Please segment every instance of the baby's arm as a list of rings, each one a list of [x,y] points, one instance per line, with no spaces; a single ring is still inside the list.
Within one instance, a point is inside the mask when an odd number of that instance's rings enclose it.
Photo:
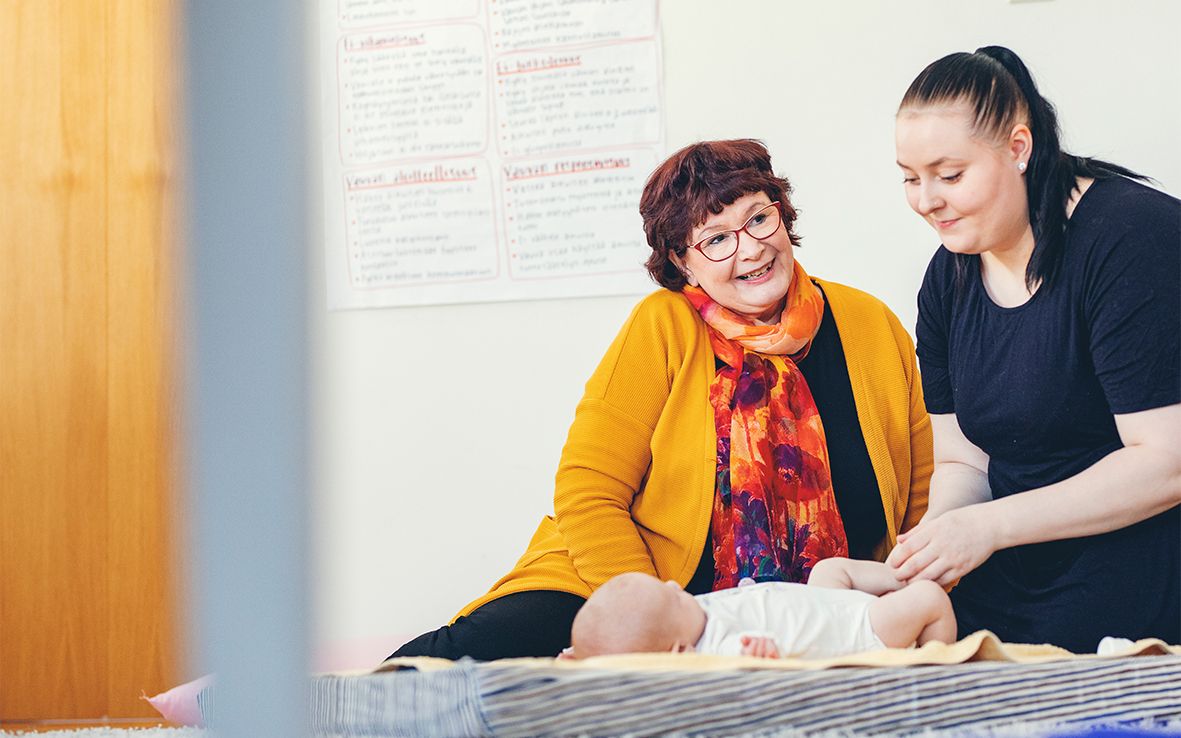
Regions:
[[[812,569],[808,585],[842,589],[855,589],[876,595],[880,595],[901,589],[905,583],[896,578],[894,569],[881,562],[840,558],[828,558],[817,562]]]
[[[780,657],[780,652],[778,646],[772,637],[762,635],[744,634],[741,637],[742,648],[740,653],[745,656],[753,656],[759,658],[770,658],[774,659]]]

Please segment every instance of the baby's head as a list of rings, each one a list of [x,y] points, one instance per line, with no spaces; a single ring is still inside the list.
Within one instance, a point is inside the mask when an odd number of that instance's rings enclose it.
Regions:
[[[640,573],[627,573],[613,578],[593,593],[577,614],[573,624],[571,640],[573,657],[580,658],[602,655],[641,652],[661,652],[692,649],[704,630],[706,615],[696,600],[673,581],[663,582],[652,576]]]

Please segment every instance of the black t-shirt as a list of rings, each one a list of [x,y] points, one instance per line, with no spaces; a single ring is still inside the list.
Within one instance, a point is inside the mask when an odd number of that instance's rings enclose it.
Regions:
[[[1023,305],[1007,309],[994,304],[982,286],[978,257],[969,257],[962,284],[956,288],[955,257],[942,246],[931,261],[919,295],[917,347],[927,408],[931,414],[954,413],[966,438],[989,455],[988,482],[997,499],[1071,478],[1122,446],[1113,416],[1181,403],[1181,202],[1129,179],[1115,177],[1094,182],[1075,208],[1058,272]],[[1178,591],[1181,584],[1179,517],[1177,507],[1134,526],[1104,535],[1024,546],[999,552],[952,591],[963,633],[982,626],[1016,642],[1051,642],[1076,650],[1094,650],[1101,635],[1179,639]],[[1119,505],[1119,489],[1111,489],[1112,505]]]
[[[885,513],[877,481],[861,430],[841,339],[827,301],[820,326],[807,356],[797,363],[815,400],[824,427],[835,499],[845,528],[851,558],[870,559],[886,533]],[[708,534],[701,562],[686,590],[697,595],[712,590],[714,568],[711,539]]]

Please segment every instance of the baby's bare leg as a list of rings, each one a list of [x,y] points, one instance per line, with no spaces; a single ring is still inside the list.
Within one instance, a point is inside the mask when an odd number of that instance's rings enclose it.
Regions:
[[[956,641],[956,622],[949,598],[942,588],[933,581],[922,580],[913,582],[902,589],[883,595],[870,605],[869,614],[871,627],[882,642],[888,647],[908,647],[916,642],[920,645],[933,640],[949,643]]]

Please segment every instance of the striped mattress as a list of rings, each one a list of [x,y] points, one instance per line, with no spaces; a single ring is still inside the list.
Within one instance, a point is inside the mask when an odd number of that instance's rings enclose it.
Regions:
[[[316,676],[311,683],[311,716],[314,735],[345,737],[409,736],[684,735],[903,735],[952,731],[966,735],[1029,723],[1081,729],[1101,725],[1181,722],[1181,655],[1160,655],[1037,663],[987,662],[903,667],[859,667],[806,671],[752,669],[699,671],[584,669],[463,661],[444,671],[402,671],[355,676]]]
[[[1104,726],[1135,725],[1141,733],[1158,729],[1181,736],[1181,647],[1145,639],[1099,656],[1077,656],[1051,646],[1005,644],[985,630],[952,644],[929,643],[918,649],[892,649],[814,661],[775,660],[683,654],[643,654],[576,661],[525,659],[490,662],[400,659],[374,673],[318,675],[309,680],[310,726],[314,735],[327,738],[600,736],[776,736],[796,738],[921,735],[925,737],[1073,735]],[[205,725],[216,728],[214,685],[209,685],[197,697]]]

